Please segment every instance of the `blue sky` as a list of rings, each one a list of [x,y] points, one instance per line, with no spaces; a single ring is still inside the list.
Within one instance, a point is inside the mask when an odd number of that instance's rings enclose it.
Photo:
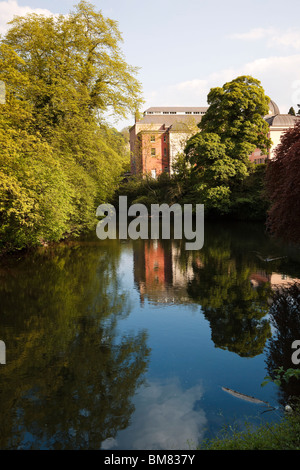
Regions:
[[[124,40],[122,47],[127,62],[140,68],[138,78],[142,84],[145,102],[144,109],[150,106],[205,106],[207,94],[212,86],[220,86],[242,74],[248,74],[260,80],[266,92],[279,106],[281,113],[287,113],[291,105],[297,110],[297,105],[300,101],[300,0],[290,0],[286,3],[281,0],[253,0],[249,2],[233,0],[222,1],[218,0],[154,0],[146,2],[142,0],[90,0],[92,4],[106,16],[118,21]],[[68,13],[78,1],[38,0],[0,0],[0,33],[5,31],[7,21],[14,15],[22,15],[32,11],[40,13]],[[134,122],[130,115],[128,120],[119,122],[116,127],[121,128]]]

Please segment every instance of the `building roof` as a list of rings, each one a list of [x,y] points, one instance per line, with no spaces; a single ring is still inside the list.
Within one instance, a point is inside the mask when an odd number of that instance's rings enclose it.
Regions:
[[[181,113],[197,113],[195,114],[202,113],[202,114],[207,111],[208,107],[151,107],[144,111],[144,114],[153,113]]]
[[[270,114],[273,115],[280,114],[280,111],[278,105],[272,100],[270,100],[269,106]]]
[[[178,122],[189,124],[197,124],[201,121],[202,117],[201,115],[179,114],[165,115],[154,114],[156,115],[145,115],[141,120],[137,121],[137,124],[160,124],[169,127]]]
[[[145,110],[142,118],[136,124],[152,124],[164,126],[167,128],[170,127],[174,132],[176,127],[178,131],[183,131],[186,126],[199,124],[199,123],[209,107],[167,107],[162,106],[158,107],[151,107]],[[280,114],[279,106],[272,100],[270,100],[269,107],[269,114],[264,117],[270,126],[275,127],[289,127],[294,126],[299,119],[299,117],[286,114]]]
[[[295,116],[288,114],[275,114],[277,115],[267,116],[265,118],[266,122],[270,125],[268,126],[277,127],[292,127],[300,120],[300,116]]]
[[[201,114],[201,115],[205,114],[208,109],[208,107],[191,107],[185,106],[187,107],[151,107],[145,110],[144,112],[144,116],[150,114],[166,114],[170,113],[183,114],[183,115],[187,113],[190,114]],[[280,114],[280,111],[278,105],[272,100],[270,100],[269,105],[269,114],[274,115],[276,114]]]

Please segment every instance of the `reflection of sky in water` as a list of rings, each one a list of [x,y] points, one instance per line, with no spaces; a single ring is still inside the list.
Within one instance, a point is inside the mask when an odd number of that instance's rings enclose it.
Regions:
[[[178,379],[172,379],[162,382],[150,382],[145,386],[141,388],[134,401],[135,409],[134,418],[131,425],[125,431],[121,432],[116,440],[112,439],[108,439],[103,443],[102,448],[108,449],[118,447],[122,449],[151,450],[175,449],[180,450],[188,450],[198,443],[199,438],[203,437],[203,432],[207,422],[205,414],[202,410],[195,407],[196,402],[201,399],[203,392],[202,385],[197,385],[185,390],[181,386]]]

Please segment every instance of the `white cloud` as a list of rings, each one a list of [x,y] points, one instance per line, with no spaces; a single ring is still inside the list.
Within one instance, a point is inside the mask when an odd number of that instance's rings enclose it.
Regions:
[[[202,399],[203,389],[201,385],[197,385],[187,390],[183,390],[178,380],[173,379],[162,383],[153,382],[142,388],[136,397],[134,405],[136,410],[132,418],[132,424],[115,439],[108,439],[102,444],[102,448],[110,449],[117,447],[124,449],[147,450],[187,450],[193,448],[203,436],[207,421],[204,411],[195,407],[195,403]]]
[[[235,33],[230,36],[232,39],[236,39],[246,41],[251,41],[264,40],[267,47],[279,47],[292,48],[298,50],[300,49],[300,31],[295,29],[288,29],[284,31],[279,30],[272,27],[273,28],[255,28],[247,32],[243,33]]]
[[[207,106],[207,95],[212,87],[221,86],[225,83],[232,80],[241,75],[250,75],[259,80],[267,95],[278,104],[281,113],[287,113],[290,107],[293,106],[297,109],[297,104],[300,103],[300,54],[293,54],[295,55],[263,57],[244,64],[239,67],[220,70],[200,79],[189,80],[175,84],[159,89],[154,93],[149,92],[146,96],[146,101],[145,108],[152,106]]]
[[[278,105],[281,113],[286,114],[291,106],[293,106],[297,109],[297,103],[299,103],[299,88],[300,66],[300,54],[294,54],[296,55],[284,56],[273,56],[271,57],[258,59],[245,65],[241,71],[259,79],[266,92]]]
[[[292,47],[296,49],[300,49],[300,31],[290,30],[280,35],[273,36],[271,39],[273,42],[275,44],[283,46],[288,46]]]
[[[14,16],[23,16],[29,13],[33,13],[42,14],[47,16],[51,16],[53,14],[50,10],[38,8],[34,9],[28,6],[20,6],[16,0],[8,0],[6,1],[0,1],[0,34],[4,34],[7,30],[9,26],[7,23],[12,20]]]
[[[255,28],[245,33],[235,33],[230,36],[232,39],[245,40],[249,40],[251,41],[261,39],[266,37],[274,33],[274,29],[272,28],[266,28],[268,29],[262,28]]]
[[[152,90],[146,90],[145,95],[145,103],[143,109],[153,106],[207,106],[207,96],[211,88],[221,86],[227,82],[232,80],[241,75],[250,75],[259,80],[267,95],[276,102],[282,114],[286,114],[292,105],[297,112],[297,104],[300,104],[300,54],[295,54],[291,55],[287,55],[264,57],[243,64],[239,67],[222,69],[201,78],[188,80]],[[117,128],[121,129],[134,124],[133,118],[120,123]]]

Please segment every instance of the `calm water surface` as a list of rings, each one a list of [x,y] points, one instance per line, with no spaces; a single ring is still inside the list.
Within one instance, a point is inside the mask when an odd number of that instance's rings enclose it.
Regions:
[[[242,430],[246,421],[258,426],[261,422],[279,420],[285,395],[271,383],[262,389],[261,384],[270,367],[276,367],[275,334],[269,315],[272,294],[277,287],[300,277],[300,255],[268,239],[260,225],[250,224],[206,224],[203,250],[186,252],[182,241],[99,241],[94,234],[84,239],[0,260],[0,339],[6,343],[6,364],[0,365],[0,449],[192,449],[204,439],[214,437],[228,424]],[[237,398],[225,392],[223,386],[268,402],[275,410]],[[290,342],[286,342],[286,357],[291,357]],[[280,258],[266,262],[267,257]]]

